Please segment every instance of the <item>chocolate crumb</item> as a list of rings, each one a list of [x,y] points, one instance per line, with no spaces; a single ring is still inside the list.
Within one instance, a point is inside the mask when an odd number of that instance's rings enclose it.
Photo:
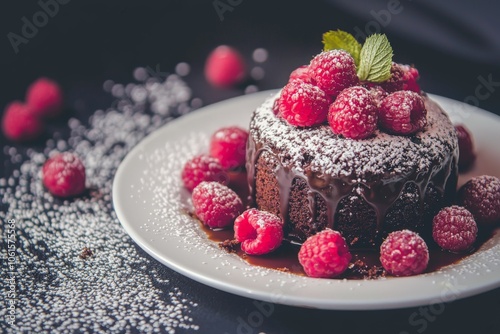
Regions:
[[[235,239],[227,239],[224,241],[219,243],[219,247],[229,253],[236,253],[237,251],[237,247],[239,244],[239,242]]]
[[[367,265],[363,260],[357,260],[349,265],[348,269],[352,274],[357,276],[361,276],[365,279],[374,279],[386,276],[386,270],[381,266],[374,265],[372,266]]]
[[[276,270],[283,272],[290,272],[290,269],[287,267],[278,267],[280,268],[276,268]]]
[[[86,259],[94,255],[93,251],[89,248],[88,247],[84,247],[80,255],[79,256],[80,258],[85,260]]]

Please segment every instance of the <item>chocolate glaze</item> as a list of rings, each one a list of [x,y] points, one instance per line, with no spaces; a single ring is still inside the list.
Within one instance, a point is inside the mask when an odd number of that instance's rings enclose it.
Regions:
[[[337,229],[335,220],[339,203],[347,196],[356,192],[374,209],[376,217],[376,225],[377,231],[382,232],[387,229],[384,223],[387,212],[400,196],[402,191],[409,182],[415,184],[419,193],[419,216],[424,215],[424,202],[429,184],[434,187],[442,198],[452,198],[456,188],[457,176],[458,146],[453,147],[450,143],[450,155],[444,156],[441,162],[433,161],[431,167],[424,170],[414,168],[406,173],[395,175],[388,172],[383,175],[379,175],[360,181],[353,176],[335,176],[320,172],[314,172],[305,164],[303,171],[289,167],[282,152],[270,146],[265,142],[256,141],[251,130],[247,145],[247,158],[246,169],[248,174],[249,200],[252,205],[258,205],[255,200],[255,186],[256,168],[259,158],[264,151],[278,162],[275,171],[278,188],[280,208],[278,213],[286,225],[289,221],[289,198],[294,180],[298,178],[305,181],[309,189],[307,193],[310,218],[308,223],[312,224],[318,219],[317,206],[318,195],[326,204],[327,214],[327,222],[326,227]],[[302,238],[290,226],[286,226],[284,231],[288,231],[286,238],[291,241],[300,243]],[[414,140],[419,141],[418,136]]]

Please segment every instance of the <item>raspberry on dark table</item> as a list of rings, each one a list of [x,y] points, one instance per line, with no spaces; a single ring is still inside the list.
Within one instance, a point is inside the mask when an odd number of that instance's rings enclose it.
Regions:
[[[47,78],[40,78],[34,82],[28,87],[26,95],[26,102],[32,109],[34,114],[38,117],[54,117],[60,114],[63,109],[63,93],[61,88],[57,82]]]
[[[19,101],[14,101],[7,106],[2,117],[2,129],[4,136],[10,140],[20,142],[33,140],[40,136],[44,130],[44,123],[34,114],[33,109]]]
[[[56,155],[48,159],[43,166],[42,172],[43,184],[53,195],[60,197],[69,197],[78,195],[84,192],[86,179],[85,167],[77,155],[69,152],[65,152]]]

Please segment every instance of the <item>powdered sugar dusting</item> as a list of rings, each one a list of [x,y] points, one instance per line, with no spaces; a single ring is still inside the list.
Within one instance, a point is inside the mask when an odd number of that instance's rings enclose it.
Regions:
[[[26,152],[19,152],[13,147],[5,147],[13,165],[25,161],[6,179],[0,179],[1,221],[14,220],[16,229],[15,271],[10,275],[16,279],[16,321],[12,331],[25,332],[65,332],[84,331],[101,333],[108,332],[161,332],[174,333],[179,328],[194,330],[199,329],[190,316],[190,310],[198,305],[187,299],[179,288],[173,286],[164,272],[159,272],[150,259],[140,254],[117,220],[111,202],[111,190],[114,173],[124,157],[135,144],[173,117],[189,111],[190,89],[177,75],[169,75],[166,80],[149,77],[145,71],[138,69],[139,77],[146,82],[123,85],[108,82],[106,86],[117,98],[112,107],[105,111],[97,110],[86,125],[76,118],[68,121],[71,132],[69,138],[63,139],[57,136],[48,140],[43,151],[28,148]],[[87,193],[74,199],[62,200],[54,197],[42,187],[41,169],[48,156],[66,150],[75,152],[84,161],[89,189]],[[7,311],[6,300],[2,298],[0,316],[3,320]],[[6,240],[2,238],[2,256],[6,257]],[[85,246],[91,249],[84,257],[80,255]],[[5,235],[5,224],[0,224],[1,235]],[[154,103],[153,109],[148,100]]]
[[[303,173],[305,168],[314,173],[322,173],[335,177],[351,177],[359,182],[364,182],[373,177],[389,179],[398,175],[407,175],[420,171],[427,171],[435,164],[441,165],[447,156],[454,155],[458,145],[455,130],[447,116],[434,102],[427,98],[425,100],[428,113],[428,124],[424,131],[420,132],[413,136],[400,136],[392,135],[376,130],[373,136],[362,140],[357,140],[345,138],[335,135],[327,124],[309,128],[298,128],[291,126],[281,119],[275,116],[272,110],[273,103],[277,96],[270,98],[260,107],[255,111],[250,125],[251,134],[256,142],[263,142],[280,155],[280,160],[286,164],[285,168],[290,168]],[[303,164],[305,156],[312,157],[307,165]]]

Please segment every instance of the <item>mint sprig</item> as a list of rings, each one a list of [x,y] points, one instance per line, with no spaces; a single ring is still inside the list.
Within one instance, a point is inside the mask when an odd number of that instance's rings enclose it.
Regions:
[[[353,35],[344,31],[340,30],[334,31],[329,31],[323,34],[322,39],[324,46],[324,51],[336,49],[341,49],[346,51],[351,54],[355,62],[356,66],[359,66],[360,60],[360,55],[362,48],[361,44],[357,41]]]
[[[375,34],[368,37],[363,45],[360,54],[360,60],[357,72],[358,77],[362,81],[367,81],[379,83],[388,80],[391,76],[391,70],[393,51],[391,46],[386,36],[381,34]]]

